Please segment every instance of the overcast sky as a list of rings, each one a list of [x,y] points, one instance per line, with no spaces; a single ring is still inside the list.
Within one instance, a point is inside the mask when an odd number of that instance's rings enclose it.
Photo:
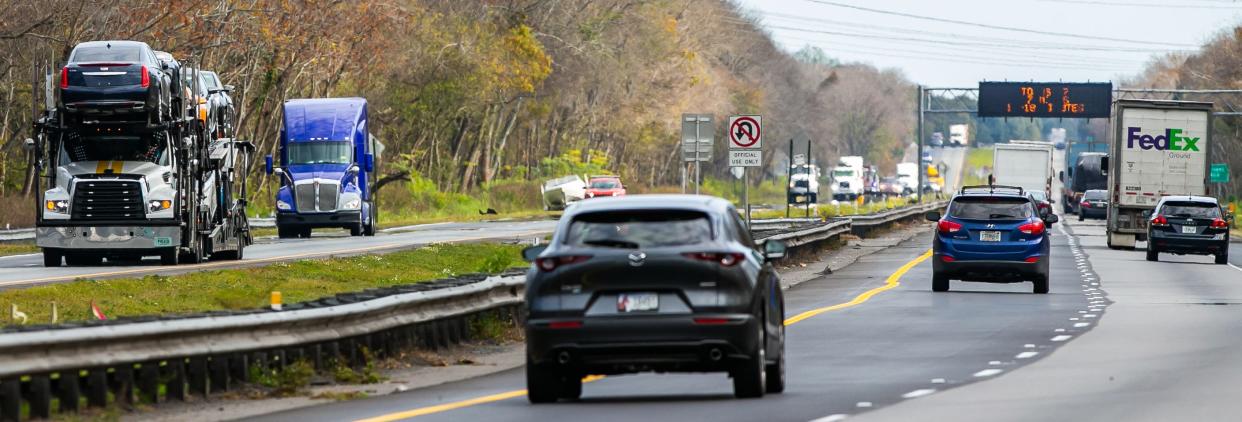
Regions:
[[[932,86],[972,87],[980,80],[1039,81],[1110,81],[1140,72],[1145,62],[1160,51],[1192,50],[1223,30],[1242,22],[1242,2],[1225,0],[735,0],[759,17],[781,47],[794,51],[808,44],[822,48],[829,56],[847,62],[864,62],[883,68],[899,68],[914,82]]]

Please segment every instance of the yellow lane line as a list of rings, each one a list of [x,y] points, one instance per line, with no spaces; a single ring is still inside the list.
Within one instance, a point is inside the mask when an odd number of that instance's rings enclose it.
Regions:
[[[860,294],[850,301],[826,307],[819,308],[806,311],[785,320],[785,325],[791,325],[820,314],[847,308],[855,306],[865,302],[875,295],[884,291],[897,287],[900,283],[900,278],[915,266],[928,259],[933,254],[930,249],[921,255],[905,264],[887,278],[884,285],[872,289]]]
[[[448,411],[456,409],[521,397],[527,395],[527,390],[515,390],[461,401],[426,407],[359,420],[355,422],[389,422]],[[589,376],[583,379],[584,383],[592,382],[604,378],[603,376]]]
[[[438,405],[425,407],[358,420],[354,422],[390,422],[438,413],[468,407],[521,397],[527,395],[527,390],[514,390],[486,396]],[[900,278],[915,266],[926,260],[932,255],[933,251],[929,250],[905,264],[887,278],[884,285],[864,292],[848,302],[807,311],[785,320],[785,325],[790,325],[821,314],[854,306],[865,302],[875,295],[898,286]],[[582,382],[590,382],[605,378],[602,376],[587,376]]]
[[[198,270],[222,267],[235,267],[314,257],[319,257],[339,254],[360,253],[399,247],[422,243],[428,244],[437,243],[456,243],[495,238],[518,237],[544,233],[544,229],[500,236],[486,235],[460,238],[444,241],[388,243],[374,246],[302,253],[255,259],[247,259],[240,261],[224,261],[187,265],[152,267],[83,274],[78,274],[8,281],[0,282],[0,286],[6,286],[75,279],[107,277],[137,274],[151,273],[163,270]]]

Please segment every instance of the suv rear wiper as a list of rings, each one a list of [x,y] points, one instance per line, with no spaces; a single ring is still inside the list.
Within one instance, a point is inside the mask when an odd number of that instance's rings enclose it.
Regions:
[[[621,240],[607,239],[595,239],[593,240],[587,240],[582,242],[582,244],[596,246],[613,247],[629,249],[639,249],[639,244],[635,242]]]
[[[1016,217],[1011,215],[1005,214],[990,214],[988,219],[1011,219]]]

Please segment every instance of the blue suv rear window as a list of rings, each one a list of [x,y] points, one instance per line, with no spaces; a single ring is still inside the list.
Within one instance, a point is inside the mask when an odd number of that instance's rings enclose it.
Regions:
[[[1024,220],[1032,217],[1034,212],[1029,201],[1024,198],[982,197],[957,197],[950,205],[948,211],[949,216],[960,219],[983,220]]]

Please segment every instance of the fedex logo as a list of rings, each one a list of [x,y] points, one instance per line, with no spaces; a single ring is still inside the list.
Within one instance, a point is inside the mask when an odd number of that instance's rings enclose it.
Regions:
[[[1165,130],[1165,134],[1156,136],[1145,134],[1140,134],[1141,127],[1127,127],[1127,148],[1135,148],[1136,140],[1139,147],[1144,150],[1154,149],[1159,150],[1184,151],[1200,151],[1196,144],[1201,139],[1197,137],[1193,138],[1181,136],[1183,130],[1171,128]]]

